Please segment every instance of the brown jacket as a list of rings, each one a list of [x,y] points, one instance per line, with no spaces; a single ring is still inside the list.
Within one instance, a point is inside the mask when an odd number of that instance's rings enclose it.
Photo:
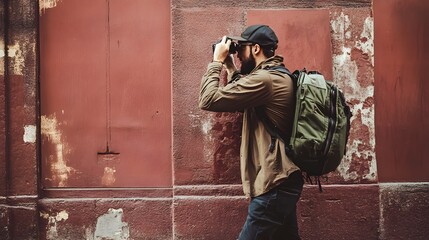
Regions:
[[[241,140],[240,161],[243,190],[246,196],[254,197],[265,193],[285,180],[292,172],[299,170],[286,155],[284,143],[278,139],[274,139],[274,149],[271,153],[269,149],[272,142],[271,136],[267,131],[255,112],[255,107],[262,107],[271,121],[283,132],[290,133],[292,125],[295,102],[293,96],[293,84],[291,79],[288,75],[269,69],[282,64],[283,58],[279,56],[274,56],[261,63],[248,76],[241,76],[237,72],[228,76],[229,82],[225,87],[220,87],[219,82],[222,64],[215,62],[209,64],[207,70],[202,79],[199,101],[199,107],[204,110],[223,112],[243,111],[243,123]]]

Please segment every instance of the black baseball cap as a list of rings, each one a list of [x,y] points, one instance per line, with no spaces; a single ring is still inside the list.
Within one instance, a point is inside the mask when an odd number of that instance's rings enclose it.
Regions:
[[[231,39],[243,42],[249,42],[256,43],[263,46],[277,46],[278,42],[278,38],[274,32],[269,26],[265,25],[252,25],[248,27],[247,27],[243,33],[242,32],[241,37],[228,37]]]

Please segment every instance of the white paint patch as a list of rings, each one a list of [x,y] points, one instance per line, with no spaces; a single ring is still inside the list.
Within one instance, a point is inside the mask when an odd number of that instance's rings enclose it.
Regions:
[[[207,136],[210,134],[210,130],[212,129],[212,115],[210,114],[204,114],[204,119],[201,118],[203,118],[201,115],[195,114],[191,112],[188,116],[192,127],[200,127],[203,134]]]
[[[102,177],[102,185],[106,186],[110,186],[115,183],[116,179],[115,176],[116,170],[115,168],[105,167],[104,169],[104,173]]]
[[[205,159],[209,160],[210,159],[212,158],[211,153],[212,155],[212,149],[211,151],[209,147],[206,146],[211,146],[212,144],[212,136],[210,133],[213,123],[213,115],[209,113],[205,113],[203,116],[191,113],[192,114],[188,114],[192,127],[199,128],[200,128],[204,138],[204,147]]]
[[[374,65],[374,37],[373,39],[374,33],[374,21],[372,17],[367,17],[365,20],[363,30],[358,41],[356,41],[356,48],[360,49],[364,53],[371,57],[371,62],[373,67]]]
[[[61,132],[58,128],[58,124],[57,120],[55,116],[48,117],[43,115],[41,118],[41,131],[42,135],[47,137],[50,142],[55,145],[56,151],[55,156],[50,155],[51,169],[54,179],[58,181],[58,187],[65,187],[70,174],[70,173],[76,171],[72,168],[67,166],[66,163],[65,156],[70,150],[64,146],[66,145],[63,141]]]
[[[189,114],[188,114],[190,121],[191,126],[194,128],[198,128],[202,132],[203,140],[203,147],[204,159],[207,163],[213,161],[213,138],[210,132],[212,130],[213,124],[213,115],[210,113],[205,113],[202,115],[191,113]]]
[[[32,125],[26,125],[25,127],[24,125],[24,130],[23,141],[26,143],[35,143],[36,141],[36,126]]]
[[[342,49],[342,53],[338,55],[334,55],[333,61],[334,71],[334,81],[337,85],[341,82],[345,82],[344,79],[347,79],[347,85],[351,85],[352,89],[354,89],[359,86],[358,79],[357,80],[358,71],[358,67],[356,63],[357,62],[352,61],[351,58],[351,48],[345,47],[343,45]]]
[[[70,215],[64,210],[54,215],[56,216],[50,216],[49,214],[41,212],[40,215],[42,218],[47,219],[48,219],[48,227],[46,236],[48,240],[53,239],[59,239],[58,233],[57,230],[57,224],[62,221],[66,221]]]
[[[331,21],[331,27],[333,32],[332,36],[335,41],[339,42],[342,50],[341,53],[333,56],[334,76],[334,82],[338,84],[338,82],[343,81],[347,78],[347,83],[350,84],[358,85],[357,79],[358,69],[357,64],[351,60],[351,46],[347,46],[346,41],[351,38],[351,28],[350,30],[351,23],[349,17],[342,12],[336,19]]]
[[[12,64],[13,66],[13,74],[18,75],[23,75],[23,70],[25,67],[25,59],[23,53],[24,52],[21,48],[21,46],[17,43],[8,47],[8,57],[13,58]]]
[[[212,120],[211,118],[207,118],[203,123],[202,121],[202,132],[207,135],[211,134],[209,133],[212,128]]]
[[[350,39],[351,37],[351,32],[350,28],[351,24],[349,17],[342,12],[341,12],[340,16],[339,16],[331,22],[331,27],[334,33],[333,35],[334,39],[339,40],[344,43],[346,39]]]
[[[25,60],[23,55],[23,51],[18,43],[16,43],[16,44],[8,46],[7,54],[9,58],[13,58],[11,59],[12,69],[12,74],[17,75],[23,75],[23,70],[25,67]],[[0,56],[2,64],[2,68],[0,70],[0,75],[4,75],[4,58],[6,55],[5,49],[6,47],[3,41],[0,41]]]
[[[9,47],[8,52],[8,56],[13,58],[14,57],[18,56],[20,51],[19,46],[20,45],[16,44],[13,46]]]
[[[46,9],[48,9],[56,7],[57,5],[61,0],[39,0],[39,14],[40,16],[44,14],[42,13],[45,13]]]
[[[94,239],[97,240],[107,239],[112,240],[124,240],[129,239],[129,228],[128,223],[122,221],[123,219],[123,209],[116,209],[110,208],[107,213],[101,216],[97,219],[96,228],[94,235]]]
[[[205,113],[205,118],[201,123],[201,129],[204,135],[204,159],[209,163],[213,162],[214,155],[215,151],[213,145],[213,137],[210,131],[212,130],[213,126],[213,115],[210,113],[206,114]]]

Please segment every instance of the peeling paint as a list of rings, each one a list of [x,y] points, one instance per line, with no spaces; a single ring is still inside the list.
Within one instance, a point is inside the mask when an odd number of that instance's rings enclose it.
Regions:
[[[212,126],[212,120],[211,118],[207,118],[207,120],[206,118],[204,122],[203,120],[201,127],[202,127],[202,132],[207,135],[208,135],[210,130],[211,130]]]
[[[23,75],[23,71],[25,67],[25,59],[23,55],[24,52],[26,52],[24,48],[24,51],[20,45],[21,44],[15,43],[14,45],[10,45],[7,47],[8,57],[13,59],[12,60],[11,62],[12,66],[12,74],[17,75]],[[4,58],[6,56],[5,51],[6,46],[5,45],[3,41],[0,41],[0,58],[3,58],[2,61],[4,61]],[[4,75],[4,69],[3,66],[0,70],[0,75]],[[3,63],[2,66],[4,65]]]
[[[359,39],[356,43],[356,48],[360,49],[364,53],[371,57],[371,63],[373,67],[374,65],[374,38],[373,40],[374,32],[374,21],[372,17],[367,17],[364,23],[364,27]]]
[[[203,116],[192,113],[188,114],[191,126],[195,128],[199,128],[202,133],[203,133],[204,141],[204,151],[203,151],[205,155],[204,159],[210,162],[213,157],[213,152],[212,147],[208,147],[213,144],[213,138],[210,132],[212,130],[213,124],[213,115],[210,113],[205,113]]]
[[[209,136],[210,138],[210,131],[212,128],[213,123],[212,122],[212,115],[208,114],[205,115],[204,119],[201,118],[204,118],[200,115],[195,114],[193,113],[189,113],[188,116],[190,120],[190,123],[192,127],[200,127],[201,131],[205,136]]]
[[[348,15],[345,15],[342,11],[340,15],[341,16],[339,16],[331,22],[331,27],[334,33],[333,35],[334,39],[342,41],[344,43],[346,39],[350,39],[351,37],[351,31],[350,29],[351,23]]]
[[[116,170],[115,168],[105,167],[104,169],[104,173],[102,177],[102,185],[106,186],[110,186],[114,184],[116,180],[115,176]]]
[[[358,68],[356,62],[352,61],[351,58],[351,48],[350,48],[343,46],[342,49],[342,53],[337,55],[334,55],[333,63],[334,69],[334,80],[336,84],[342,79],[347,79],[347,83],[350,88],[353,89],[359,85],[358,80],[357,82]]]
[[[204,139],[204,155],[205,153],[204,159],[208,162],[214,161],[213,160],[214,153],[213,146],[213,137],[211,133],[209,132],[212,130],[213,124],[213,116],[210,114],[205,114],[205,119],[201,121],[201,129],[203,133]]]
[[[358,135],[364,133],[357,129],[354,136],[351,134],[347,149],[347,154],[338,168],[338,172],[345,181],[354,181],[364,179],[374,181],[377,179],[377,173],[375,153],[375,140],[374,103],[366,104],[367,99],[373,99],[374,95],[373,77],[373,69],[368,69],[372,72],[365,72],[366,75],[360,76],[358,63],[352,57],[353,49],[358,49],[370,57],[372,66],[374,53],[373,40],[373,20],[370,16],[364,20],[360,36],[353,36],[352,27],[357,29],[356,23],[352,23],[348,15],[343,12],[334,14],[332,21],[331,19],[332,37],[336,44],[336,50],[333,56],[334,78],[334,82],[345,92],[346,100],[354,102],[351,104],[351,110],[353,114],[352,120],[352,129],[358,127],[367,130],[364,137]],[[358,80],[363,77],[370,78],[371,84],[364,86]],[[353,166],[354,163],[363,159],[365,162],[360,162],[359,167]],[[361,126],[356,126],[357,122]]]
[[[58,3],[62,1],[63,0],[39,0],[39,16],[44,15],[42,14],[46,12],[46,9],[48,9],[56,7]]]
[[[0,58],[6,57],[5,56],[5,49],[6,47],[4,41],[0,40]]]
[[[54,176],[53,180],[58,181],[58,187],[65,187],[70,174],[76,171],[72,168],[66,165],[65,155],[71,150],[65,147],[67,146],[63,141],[61,132],[58,128],[58,123],[55,116],[46,117],[48,116],[41,116],[41,131],[42,135],[47,137],[50,142],[55,145],[56,151],[56,155],[54,156],[51,155],[49,158],[51,165],[51,170]]]
[[[353,105],[351,109],[354,114],[352,121],[352,123],[357,116],[361,122],[363,126],[367,126],[369,131],[369,136],[373,136],[369,138],[369,142],[367,142],[363,139],[359,138],[351,139],[348,146],[348,152],[342,163],[339,168],[339,170],[342,174],[345,180],[355,180],[359,178],[370,180],[376,180],[377,174],[377,168],[375,158],[375,139],[374,110],[374,104],[368,108],[363,108],[363,103],[359,103]],[[369,173],[355,172],[350,172],[350,168],[352,161],[354,157],[360,159],[366,159],[371,160],[369,163]],[[360,149],[360,146],[369,144],[368,149]]]
[[[58,231],[57,230],[57,226],[58,222],[65,221],[69,218],[69,214],[64,210],[54,215],[56,216],[51,216],[47,213],[40,212],[40,216],[45,219],[48,219],[46,239],[59,239]]]
[[[13,59],[12,63],[13,69],[13,74],[18,75],[23,75],[23,70],[25,67],[25,59],[23,55],[23,51],[18,43],[15,44],[8,47],[8,57],[14,58]]]
[[[116,209],[110,208],[106,214],[104,214],[97,219],[96,227],[93,240],[100,240],[104,239],[115,240],[124,240],[129,239],[129,227],[127,222],[123,222],[123,209]],[[88,240],[88,233],[90,230],[87,233],[87,238]]]
[[[36,141],[36,126],[32,125],[26,125],[25,127],[24,125],[24,130],[23,141],[26,143],[35,143]]]

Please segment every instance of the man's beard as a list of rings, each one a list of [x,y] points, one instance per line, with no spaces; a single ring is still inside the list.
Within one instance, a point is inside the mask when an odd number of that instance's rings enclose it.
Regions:
[[[249,74],[256,66],[256,62],[254,57],[251,53],[248,59],[242,61],[241,66],[240,72],[245,75]]]

